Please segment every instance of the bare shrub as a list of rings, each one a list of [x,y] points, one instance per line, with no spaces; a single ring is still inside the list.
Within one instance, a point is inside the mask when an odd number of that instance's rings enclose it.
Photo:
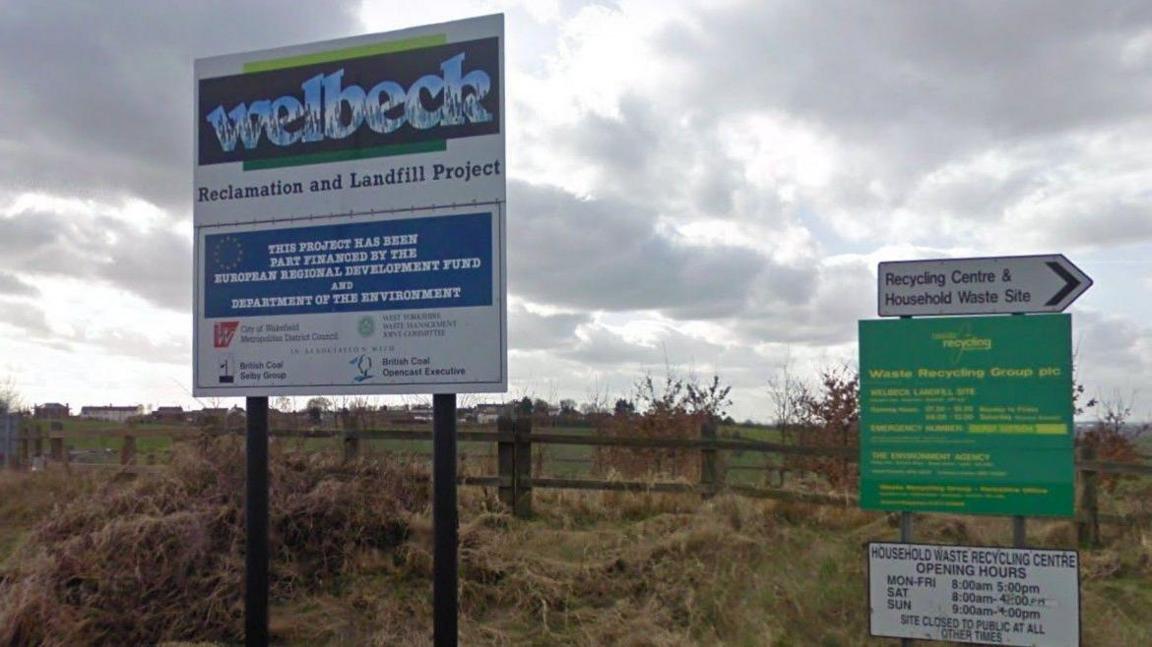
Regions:
[[[598,429],[599,433],[606,436],[651,439],[697,439],[704,423],[721,419],[731,403],[728,397],[731,387],[723,384],[717,375],[702,385],[694,375],[679,376],[669,370],[661,383],[648,374],[636,383],[634,401],[618,402],[613,416],[606,419]],[[598,447],[594,457],[596,468],[600,473],[614,472],[626,478],[657,477],[699,480],[700,459],[697,453],[680,449],[613,447]]]
[[[821,376],[819,390],[814,391],[801,387],[796,395],[793,409],[797,424],[783,431],[785,440],[804,447],[823,448],[859,448],[859,408],[858,393],[859,379],[857,374],[845,368],[825,370]],[[790,456],[786,461],[789,467],[812,472],[822,476],[834,490],[851,490],[857,487],[859,476],[857,464],[844,458],[817,456]]]
[[[88,497],[63,503],[34,532],[6,572],[0,573],[0,645],[152,644],[168,640],[236,641],[242,637],[244,457],[237,439],[205,440],[178,450],[169,471],[143,475],[122,473]],[[270,517],[271,589],[276,598],[289,598],[301,591],[333,586],[357,552],[398,547],[407,537],[409,516],[427,506],[427,477],[400,463],[344,462],[329,455],[273,453],[271,464]]]
[[[1111,399],[1093,399],[1090,405],[1098,408],[1098,419],[1088,431],[1079,436],[1080,445],[1092,448],[1096,460],[1111,462],[1132,463],[1141,463],[1143,458],[1138,450],[1137,442],[1152,426],[1148,423],[1131,423],[1131,403],[1118,396]],[[1100,474],[1100,485],[1109,492],[1114,492],[1121,479],[1134,478],[1116,474]]]
[[[20,395],[13,378],[8,377],[0,381],[0,414],[19,411],[21,405],[21,400]]]

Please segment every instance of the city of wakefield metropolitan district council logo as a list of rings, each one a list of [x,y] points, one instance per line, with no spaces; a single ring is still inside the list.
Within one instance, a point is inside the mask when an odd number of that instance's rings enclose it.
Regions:
[[[213,328],[214,336],[214,348],[229,348],[239,324],[239,321],[225,321],[215,323]]]

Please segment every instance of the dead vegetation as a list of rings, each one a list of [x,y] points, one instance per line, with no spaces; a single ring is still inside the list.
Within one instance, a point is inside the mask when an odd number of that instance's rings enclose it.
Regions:
[[[0,645],[98,645],[151,644],[168,639],[235,640],[242,636],[243,526],[243,454],[237,440],[205,440],[178,452],[169,471],[140,474],[120,473],[79,498],[59,499],[5,565],[0,583]],[[409,517],[427,507],[426,487],[411,468],[394,462],[344,462],[319,454],[278,454],[272,462],[271,516],[272,594],[282,598],[319,591],[334,584],[353,558],[368,550],[389,550],[406,540]]]
[[[599,435],[624,438],[693,440],[699,438],[703,424],[717,421],[725,416],[725,408],[731,404],[728,396],[732,388],[723,384],[717,375],[702,384],[695,375],[679,376],[669,369],[662,381],[648,375],[636,382],[634,401],[621,401],[613,415],[602,420],[596,430]],[[595,470],[602,475],[612,475],[627,478],[674,479],[700,481],[700,456],[695,452],[663,448],[597,447],[594,456]]]
[[[620,645],[661,647],[687,645],[868,645],[864,543],[896,538],[895,517],[851,509],[773,503],[723,495],[706,500],[691,494],[537,491],[534,520],[516,520],[501,509],[490,490],[461,489],[461,633],[467,645]],[[180,451],[171,470],[77,480],[56,473],[27,475],[0,482],[0,511],[8,511],[15,491],[27,494],[35,504],[22,512],[30,528],[0,567],[0,645],[146,645],[178,640],[226,645],[241,637],[243,459],[240,443],[219,439]],[[343,463],[334,456],[272,452],[272,631],[279,645],[429,645],[431,622],[432,531],[428,507],[426,470],[397,461]],[[1105,549],[1083,553],[1085,645],[1152,645],[1152,530],[1136,529],[1108,534]],[[1009,525],[1005,519],[932,515],[917,519],[915,538],[925,542],[1009,545]],[[1067,521],[1029,521],[1029,538],[1034,545],[1069,548],[1076,539]]]

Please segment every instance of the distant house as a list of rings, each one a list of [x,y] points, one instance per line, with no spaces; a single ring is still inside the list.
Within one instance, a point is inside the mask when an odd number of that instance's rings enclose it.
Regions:
[[[181,406],[161,406],[156,408],[151,415],[153,419],[162,422],[176,423],[177,422],[184,422],[188,417]]]
[[[224,408],[210,408],[206,407],[189,413],[197,424],[219,423],[224,421],[228,413],[228,409]]]
[[[480,404],[475,407],[475,421],[480,424],[492,424],[496,422],[500,416],[504,414],[507,408],[505,404]]]
[[[70,417],[70,405],[52,402],[34,406],[34,416],[36,419],[49,420],[62,420]]]
[[[432,421],[433,417],[432,405],[420,404],[412,405],[409,412],[412,419],[419,422]]]
[[[110,422],[124,422],[133,417],[144,415],[144,405],[116,406],[111,405],[107,406],[84,406],[81,408],[80,417],[109,421]]]

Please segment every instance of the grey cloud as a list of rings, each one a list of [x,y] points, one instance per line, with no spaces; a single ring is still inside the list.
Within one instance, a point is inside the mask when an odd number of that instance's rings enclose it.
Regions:
[[[20,330],[24,334],[36,339],[46,338],[51,335],[51,328],[42,309],[36,306],[25,303],[6,303],[0,306],[0,323],[7,324]]]
[[[753,251],[741,248],[698,247],[679,244],[655,232],[656,214],[648,207],[617,200],[582,200],[561,190],[511,181],[510,248],[510,290],[537,302],[601,310],[689,309],[703,317],[716,317],[736,312],[766,260]]]
[[[136,294],[157,305],[174,310],[190,310],[192,295],[192,246],[188,239],[172,231],[162,230],[144,233],[128,230],[124,230],[113,251],[98,264],[98,276],[110,282]]]
[[[509,322],[509,342],[511,347],[518,350],[550,349],[572,345],[578,341],[576,334],[577,327],[592,320],[588,314],[574,314],[564,313],[549,315],[537,314],[519,305],[509,306],[508,318]]]
[[[1071,196],[1051,211],[1043,214],[1046,226],[1036,228],[1032,237],[1042,244],[1057,245],[1062,247],[1078,243],[1088,246],[1122,245],[1136,241],[1152,239],[1152,198],[1146,194],[1137,196],[1095,196],[1089,201],[1080,201]]]
[[[809,270],[812,280],[807,299],[785,302],[762,292],[756,294],[740,317],[729,320],[728,324],[750,344],[766,342],[812,345],[847,344],[855,340],[857,320],[874,315],[876,307],[876,287],[875,278],[867,264],[861,261],[832,265],[812,266]]]
[[[828,186],[798,196],[801,205],[832,221],[832,234],[908,240],[973,240],[974,221],[1001,222],[1071,188],[1094,185],[1105,159],[1125,158],[1131,169],[1115,168],[1113,178],[1147,167],[1147,153],[1121,142],[1146,140],[1147,107],[1152,100],[1152,70],[1146,45],[1138,56],[1130,46],[1152,30],[1152,4],[1121,0],[1054,7],[1039,0],[1006,4],[969,1],[943,3],[860,3],[748,2],[709,7],[687,22],[669,25],[657,38],[658,49],[676,65],[678,74],[666,97],[682,97],[705,81],[713,98],[685,109],[719,119],[747,114],[781,113],[817,129],[836,143],[839,170]],[[1128,204],[1145,199],[1130,186],[1121,186],[1112,198],[1098,194],[1057,215],[1050,226],[1059,243],[1097,246],[1112,243],[1109,227],[1077,226],[1100,216],[1101,220],[1138,218]],[[992,151],[1011,168],[1003,175],[965,167],[942,183],[931,174]],[[889,216],[899,210],[912,214],[911,220],[893,220]],[[1110,141],[1085,143],[1085,135],[1106,136]],[[1100,146],[1116,151],[1114,156],[1100,156]],[[1152,237],[1142,225],[1133,233]],[[985,234],[982,243],[1003,241]]]
[[[26,211],[0,220],[0,270],[4,269],[88,279],[97,278],[137,295],[159,306],[175,310],[189,310],[191,301],[191,245],[188,239],[168,229],[138,229],[121,221],[108,218],[68,217],[49,212]]]
[[[0,218],[0,252],[6,257],[17,255],[26,256],[30,253],[51,245],[56,239],[60,230],[68,225],[67,221],[51,213],[26,213]]]
[[[1140,325],[1126,317],[1105,315],[1097,312],[1076,312],[1074,331],[1074,340],[1076,348],[1077,378],[1092,392],[1099,388],[1099,383],[1122,383],[1136,376],[1148,375],[1152,368],[1152,329]]]
[[[603,365],[619,367],[657,362],[661,361],[661,351],[659,347],[647,346],[627,341],[618,334],[602,327],[596,327],[585,331],[584,336],[577,347],[559,352],[562,357],[588,365]]]
[[[76,336],[73,341],[92,345],[104,353],[118,357],[131,357],[151,363],[168,364],[188,364],[191,359],[191,341],[186,336],[180,335],[156,341],[142,334],[128,331],[107,331],[97,335],[92,335],[85,332]]]
[[[5,3],[0,24],[0,85],[6,89],[0,101],[4,118],[0,123],[0,183],[13,187],[62,193],[105,196],[138,195],[163,206],[184,206],[188,200],[192,144],[192,62],[196,58],[346,35],[357,29],[350,2],[224,2],[160,3],[138,0],[111,3],[14,1]]]
[[[695,64],[691,78],[705,79],[729,110],[770,105],[820,120],[862,136],[890,127],[923,132],[918,126],[941,123],[950,131],[969,129],[1004,137],[1025,136],[1143,115],[1152,93],[1146,69],[1125,64],[1121,53],[1125,39],[1140,35],[1152,20],[1152,5],[1134,0],[1063,5],[1057,11],[1047,2],[986,3],[975,0],[943,3],[774,3],[757,12],[750,5],[730,4],[703,13],[698,26],[669,29],[659,41],[664,55]]]
[[[40,292],[38,288],[25,282],[17,275],[0,271],[0,295],[7,296],[39,296]]]
[[[141,334],[128,331],[106,331],[94,334],[86,329],[70,334],[53,331],[44,312],[40,307],[26,303],[0,302],[0,324],[6,324],[19,330],[23,336],[34,340],[40,345],[71,352],[75,351],[77,344],[90,346],[110,355],[118,357],[131,357],[154,363],[180,364],[189,361],[191,350],[190,340],[179,336],[156,342]]]
[[[734,206],[735,196],[743,189],[742,166],[728,156],[714,140],[712,124],[686,110],[687,125],[681,125],[668,104],[668,96],[651,97],[628,93],[619,100],[619,116],[609,117],[594,113],[585,114],[579,122],[549,134],[549,147],[563,151],[597,173],[595,194],[645,203],[663,211],[662,216],[675,218],[693,210],[701,214],[738,218],[746,217],[749,210],[739,211]]]
[[[749,354],[743,349],[733,349],[673,328],[667,328],[656,333],[653,340],[643,343],[628,340],[619,333],[603,326],[588,326],[582,329],[581,337],[575,346],[557,350],[557,356],[587,365],[605,367],[622,366],[645,367],[688,367],[683,370],[694,370],[698,367],[733,366],[744,365],[749,359]]]
[[[593,164],[609,183],[616,182],[627,185],[627,179],[636,175],[647,166],[657,161],[657,155],[666,137],[666,133],[659,132],[650,107],[642,98],[630,94],[622,99],[619,118],[606,117],[595,113],[586,114],[580,123],[561,134],[576,155]]]

